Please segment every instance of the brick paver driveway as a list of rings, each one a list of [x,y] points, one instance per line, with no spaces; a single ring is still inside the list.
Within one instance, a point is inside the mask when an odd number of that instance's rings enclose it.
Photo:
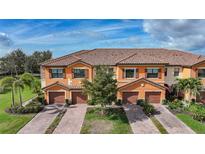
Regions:
[[[83,123],[87,108],[87,105],[85,104],[75,104],[77,105],[73,105],[68,108],[67,111],[61,120],[59,124],[56,128],[53,133],[56,134],[80,134],[80,131]]]
[[[142,110],[141,107],[134,104],[127,104],[123,106],[125,111],[130,124],[134,134],[158,134],[160,133],[156,127],[155,127],[150,118],[147,117]]]
[[[46,130],[55,118],[59,112],[63,107],[62,105],[47,105],[44,110],[39,113],[28,123],[17,133],[20,134],[44,134]]]
[[[193,131],[181,121],[167,109],[166,108],[165,106],[158,104],[152,104],[154,105],[156,109],[159,113],[154,116],[160,121],[160,122],[168,132],[168,133],[173,134],[194,134],[195,132]]]

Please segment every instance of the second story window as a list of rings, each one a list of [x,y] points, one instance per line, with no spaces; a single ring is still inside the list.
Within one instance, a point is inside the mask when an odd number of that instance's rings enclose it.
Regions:
[[[205,69],[198,69],[198,77],[201,78],[205,78]]]
[[[86,69],[73,69],[73,77],[76,78],[85,78],[86,76]]]
[[[159,70],[158,68],[148,68],[147,71],[147,78],[158,78]]]
[[[50,69],[50,77],[53,78],[64,78],[65,73],[64,69]]]
[[[124,69],[124,78],[129,78],[127,79],[131,78],[129,79],[134,78],[138,78],[138,69],[132,68],[126,68],[128,69]]]
[[[180,68],[174,68],[174,75],[175,77],[179,76],[180,70]]]

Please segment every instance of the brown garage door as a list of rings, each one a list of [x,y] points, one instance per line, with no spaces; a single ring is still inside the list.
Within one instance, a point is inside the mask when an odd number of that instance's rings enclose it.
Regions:
[[[72,92],[72,103],[75,104],[83,104],[87,102],[87,96],[83,95],[83,93],[81,92]]]
[[[132,103],[136,104],[138,97],[138,92],[123,92],[123,98],[122,96],[123,100],[123,103]]]
[[[65,103],[65,92],[49,92],[49,104],[58,103]]]
[[[146,102],[147,101],[151,103],[160,103],[161,99],[161,92],[146,92],[145,95]]]

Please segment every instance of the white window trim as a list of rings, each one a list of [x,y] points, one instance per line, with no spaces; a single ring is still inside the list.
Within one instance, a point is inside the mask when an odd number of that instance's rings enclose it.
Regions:
[[[181,68],[179,67],[174,67],[173,72],[173,76],[176,77],[180,77]],[[175,76],[175,69],[179,69],[179,75],[177,76]]]
[[[136,70],[137,68],[124,68],[124,74],[123,75],[125,79],[134,79],[136,76]],[[134,69],[134,77],[132,78],[127,78],[126,75],[126,70],[133,70]]]

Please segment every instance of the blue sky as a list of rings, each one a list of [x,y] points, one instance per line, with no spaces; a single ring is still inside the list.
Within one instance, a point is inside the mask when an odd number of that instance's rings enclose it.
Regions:
[[[51,50],[54,57],[58,57],[74,51],[85,49],[104,48],[149,48],[153,47],[160,48],[166,48],[186,50],[199,54],[205,54],[205,20],[0,20],[0,56],[2,56],[16,48],[20,48],[30,55],[33,51],[42,50]]]

